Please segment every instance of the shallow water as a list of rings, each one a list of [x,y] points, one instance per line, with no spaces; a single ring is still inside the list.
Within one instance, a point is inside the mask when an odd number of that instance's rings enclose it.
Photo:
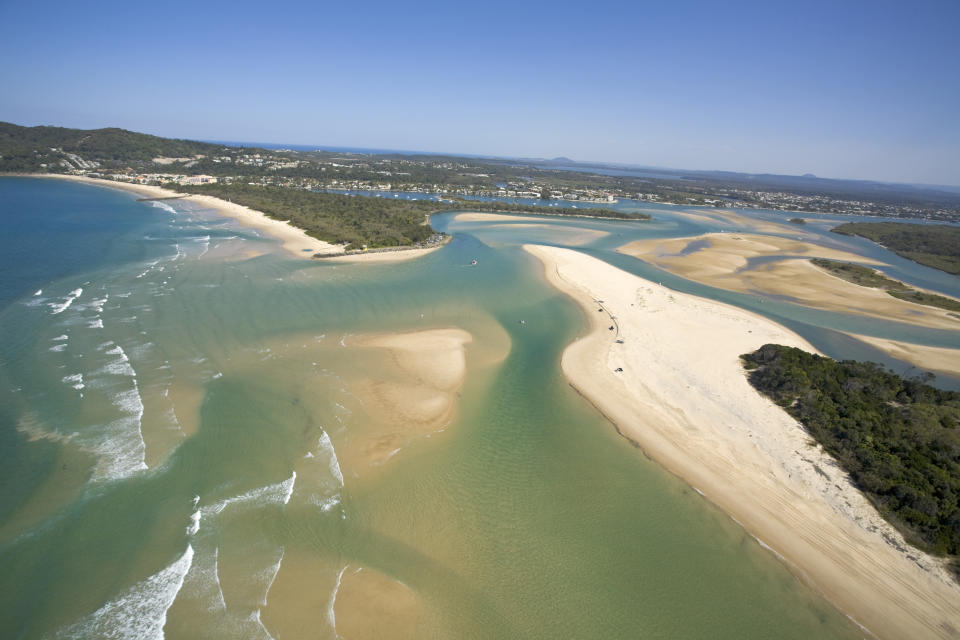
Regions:
[[[662,208],[650,224],[565,220],[534,228],[454,222],[439,215],[434,224],[456,234],[450,245],[419,260],[386,265],[339,265],[290,259],[276,244],[205,211],[139,203],[129,194],[82,185],[28,179],[0,179],[0,206],[12,251],[4,257],[0,318],[0,635],[7,637],[300,637],[335,637],[335,623],[354,614],[349,603],[336,607],[337,587],[361,568],[401,582],[413,593],[402,613],[419,622],[418,638],[592,637],[841,638],[859,635],[842,615],[795,579],[770,553],[688,487],[642,456],[565,383],[558,369],[560,353],[586,324],[577,306],[543,282],[540,264],[518,247],[524,241],[562,244],[582,227],[610,232],[586,249],[618,265],[629,260],[609,250],[629,238],[652,234],[688,235],[700,227]],[[466,350],[467,376],[452,420],[439,429],[411,437],[387,459],[372,463],[364,446],[391,426],[364,390],[368,379],[402,379],[386,354],[349,347],[352,335],[458,326],[474,335]],[[853,347],[833,337],[832,317],[814,314],[792,322],[841,354]],[[631,270],[688,290],[633,259]],[[749,299],[693,289],[747,307]]]

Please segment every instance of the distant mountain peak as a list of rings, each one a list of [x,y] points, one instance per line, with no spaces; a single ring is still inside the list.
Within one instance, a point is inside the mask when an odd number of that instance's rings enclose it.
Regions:
[[[562,157],[556,157],[551,160],[554,162],[574,163],[575,161],[569,158],[560,156]]]
[[[800,176],[803,178],[817,178],[817,176],[811,173],[807,173]]]

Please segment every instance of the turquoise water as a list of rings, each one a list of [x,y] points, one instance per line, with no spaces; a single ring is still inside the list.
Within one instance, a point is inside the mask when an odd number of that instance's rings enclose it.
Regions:
[[[439,215],[434,223],[455,233],[450,245],[419,260],[386,265],[336,265],[291,259],[275,243],[202,210],[136,202],[132,195],[91,186],[28,179],[0,179],[0,205],[10,249],[3,257],[0,327],[0,637],[335,637],[335,624],[358,618],[346,599],[351,588],[370,600],[375,594],[351,581],[360,567],[405,585],[414,597],[403,613],[419,621],[415,638],[503,638],[581,637],[846,638],[859,635],[844,617],[798,581],[733,522],[629,445],[564,382],[558,366],[560,354],[586,323],[576,305],[544,283],[538,263],[518,247],[523,241],[583,241],[576,227],[610,230],[619,237],[693,234],[697,226],[662,213],[653,223],[557,221],[544,228],[458,223]],[[466,351],[467,376],[450,423],[408,440],[390,458],[369,464],[364,446],[382,436],[392,417],[376,410],[370,380],[404,380],[389,357],[351,346],[356,335],[458,327],[474,336]],[[835,338],[831,317],[816,315],[792,321],[840,353],[854,346]],[[585,249],[616,264],[612,237],[590,243]],[[712,295],[738,304],[739,298],[707,290]],[[650,275],[636,260],[629,268]]]

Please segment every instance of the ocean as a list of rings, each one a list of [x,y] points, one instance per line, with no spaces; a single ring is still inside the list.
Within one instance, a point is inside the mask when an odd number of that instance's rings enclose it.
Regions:
[[[685,235],[702,229],[659,207],[652,222],[562,221],[531,228],[456,222],[446,213],[432,223],[454,235],[451,244],[423,258],[404,263],[341,265],[290,258],[274,241],[185,202],[139,202],[128,192],[52,180],[1,178],[0,197],[6,249],[0,257],[0,636],[10,638],[285,638],[378,635],[425,638],[810,638],[858,638],[858,629],[725,515],[630,445],[566,383],[559,369],[560,353],[587,325],[577,306],[545,283],[539,263],[519,248],[526,241],[560,245],[584,242],[582,227],[613,232],[582,249],[646,276],[750,308],[750,297],[697,288],[611,251],[625,237]],[[366,337],[449,328],[469,331],[463,386],[423,397],[452,399],[450,412],[427,428],[399,430],[396,389],[407,399],[426,392],[395,352],[359,347]],[[904,327],[768,303],[761,312],[786,321],[833,356],[865,347],[835,337],[850,322],[863,332],[898,334]],[[946,291],[951,284],[922,268],[896,263],[904,274]],[[951,343],[957,336],[918,329],[912,336],[932,344]]]

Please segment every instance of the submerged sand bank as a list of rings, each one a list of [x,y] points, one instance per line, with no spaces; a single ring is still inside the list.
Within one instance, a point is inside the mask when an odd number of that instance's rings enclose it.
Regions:
[[[348,566],[341,573],[341,581],[335,597],[334,609],[337,637],[352,640],[378,640],[384,638],[399,640],[416,638],[422,614],[423,605],[418,595],[406,585],[372,569],[360,567]]]
[[[415,440],[445,429],[454,417],[460,392],[466,376],[466,348],[473,340],[471,334],[460,329],[451,328],[399,333],[351,336],[345,340],[346,347],[367,352],[375,358],[370,363],[376,363],[375,376],[369,370],[349,382],[348,387],[351,393],[363,402],[367,420],[365,429],[355,429],[341,455],[341,461],[345,468],[359,475],[370,468],[382,465]]]
[[[575,299],[591,319],[592,331],[565,349],[561,368],[574,386],[649,455],[696,488],[781,557],[791,570],[874,634],[888,638],[956,637],[960,626],[960,590],[937,560],[906,546],[901,535],[885,522],[826,453],[810,443],[810,438],[790,416],[749,386],[738,357],[770,342],[814,350],[805,340],[767,319],[730,306],[672,291],[573,250],[529,245],[525,248],[543,261],[549,282]]]
[[[710,286],[743,293],[784,298],[802,305],[825,310],[885,319],[942,329],[960,329],[960,318],[945,310],[894,298],[883,290],[857,285],[832,275],[810,263],[809,259],[814,257],[878,265],[876,261],[858,255],[806,242],[774,236],[729,233],[680,238],[639,240],[620,247],[618,251],[641,259],[674,274]],[[750,263],[751,258],[782,258],[774,261]]]

